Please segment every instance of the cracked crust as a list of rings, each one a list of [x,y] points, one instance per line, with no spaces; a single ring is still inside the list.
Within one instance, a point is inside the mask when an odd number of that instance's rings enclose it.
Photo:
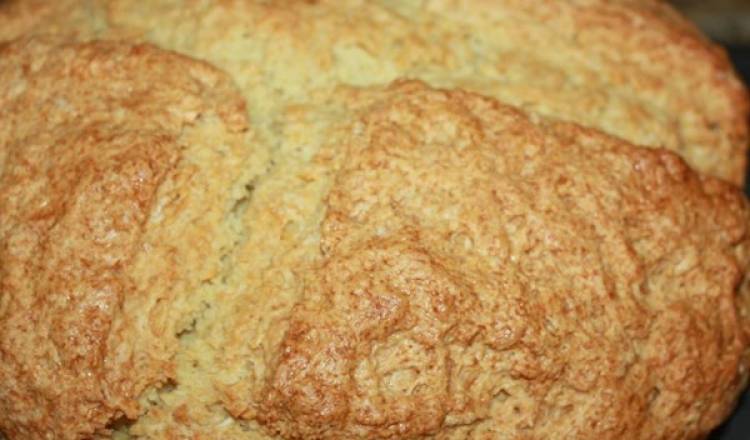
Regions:
[[[247,127],[243,104],[227,77],[209,66],[150,46],[115,43],[68,44],[38,39],[27,39],[0,46],[0,152],[0,427],[10,438],[73,438],[107,433],[107,424],[119,417],[136,418],[142,410],[136,401],[144,389],[165,383],[174,376],[171,360],[184,315],[190,313],[192,299],[177,296],[181,290],[190,291],[219,268],[210,266],[222,242],[217,225],[200,218],[215,220],[224,209],[246,152],[242,133]]]
[[[361,85],[386,84],[400,77],[420,79],[440,87],[458,87],[485,94],[536,113],[597,128],[636,144],[675,150],[694,168],[740,185],[744,182],[748,139],[747,122],[750,108],[747,94],[722,49],[710,43],[696,28],[665,3],[654,0],[525,1],[521,0],[371,0],[321,1],[291,0],[286,2],[167,0],[136,2],[132,0],[67,0],[56,2],[13,0],[0,4],[0,41],[31,33],[56,33],[84,40],[101,36],[141,39],[209,61],[230,72],[259,110],[255,117],[265,118],[269,111],[288,102],[307,102],[315,90],[333,88],[340,84]]]
[[[315,102],[323,92],[341,85],[384,85],[398,78],[420,79],[438,87],[466,89],[493,97],[535,113],[599,129],[639,145],[668,148],[679,153],[694,168],[740,185],[744,180],[747,145],[748,97],[723,50],[712,44],[668,5],[653,0],[588,1],[464,0],[291,1],[277,2],[230,0],[206,3],[190,0],[164,0],[145,2],[114,0],[108,4],[110,25],[134,30],[131,35],[209,61],[233,74],[247,96],[256,101],[254,117],[263,118],[283,104]]]
[[[702,438],[728,415],[747,379],[750,296],[747,203],[736,188],[744,168],[746,98],[724,55],[667,6],[651,1],[406,0],[402,1],[75,0],[51,2],[0,1],[0,39],[42,32],[58,36],[22,39],[0,45],[0,356],[0,429],[11,438],[277,439],[404,438],[528,440],[554,438]],[[80,42],[107,37],[123,42]]]
[[[329,140],[332,149],[343,150],[326,201],[326,215],[321,227],[321,260],[300,273],[304,298],[292,309],[287,330],[270,367],[253,416],[272,431],[291,439],[385,438],[457,438],[536,439],[555,438],[701,438],[729,413],[745,380],[747,344],[740,315],[745,307],[737,298],[737,288],[747,266],[747,206],[741,195],[725,183],[697,176],[673,153],[641,149],[576,125],[531,119],[517,110],[472,94],[431,90],[420,83],[404,83],[356,100],[375,102],[359,113],[340,137]]]

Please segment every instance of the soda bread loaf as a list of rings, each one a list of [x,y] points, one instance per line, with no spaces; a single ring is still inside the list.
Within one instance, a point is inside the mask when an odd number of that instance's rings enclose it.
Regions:
[[[0,431],[10,439],[540,439],[702,439],[729,415],[748,378],[750,334],[750,207],[738,188],[744,174],[747,99],[725,56],[668,7],[654,1],[441,1],[45,1],[17,0],[0,4],[0,114]]]

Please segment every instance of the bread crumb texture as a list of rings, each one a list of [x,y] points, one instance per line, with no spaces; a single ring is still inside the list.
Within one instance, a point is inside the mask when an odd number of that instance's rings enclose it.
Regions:
[[[745,92],[722,53],[663,3],[641,0],[516,0],[242,1],[10,0],[0,6],[0,80],[0,430],[10,439],[500,439],[700,439],[728,416],[748,379],[750,323],[750,208],[740,192],[747,139]]]

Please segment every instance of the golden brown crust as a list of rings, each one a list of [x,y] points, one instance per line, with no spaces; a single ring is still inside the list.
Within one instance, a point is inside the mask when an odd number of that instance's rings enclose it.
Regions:
[[[40,34],[55,34],[82,40],[93,39],[106,25],[104,21],[104,3],[100,0],[0,0],[0,41],[8,41],[24,36]]]
[[[107,423],[120,416],[136,418],[140,411],[136,399],[147,386],[155,386],[171,377],[169,361],[176,345],[172,317],[159,316],[153,301],[174,304],[172,298],[160,296],[193,278],[166,272],[152,261],[157,282],[146,280],[138,262],[144,252],[155,258],[167,250],[177,258],[185,255],[171,243],[149,243],[146,226],[158,231],[159,225],[152,225],[154,210],[171,211],[160,189],[167,182],[181,182],[180,174],[187,171],[183,158],[191,148],[183,145],[190,126],[207,124],[212,117],[222,121],[215,133],[225,143],[229,132],[246,128],[244,108],[225,77],[206,65],[149,46],[113,43],[68,44],[27,38],[0,47],[0,121],[0,262],[0,429],[13,438],[73,438],[105,432]],[[190,229],[177,224],[173,231],[187,233]],[[199,196],[187,195],[181,203],[187,204]],[[186,216],[193,207],[175,209]],[[180,193],[191,187],[184,181]]]
[[[736,288],[748,261],[738,261],[737,248],[747,244],[747,207],[738,191],[713,179],[701,179],[671,152],[640,149],[576,125],[534,120],[511,108],[466,92],[437,92],[417,83],[405,83],[373,96],[359,95],[357,101],[375,101],[352,120],[344,135],[328,140],[333,148],[344,149],[327,202],[326,217],[321,227],[322,261],[302,272],[305,299],[295,306],[261,398],[257,419],[287,439],[410,438],[427,435],[442,438],[642,438],[697,438],[710,432],[730,411],[741,383],[741,358],[747,345],[735,306]]]
[[[55,3],[42,0],[5,0],[0,3],[0,40],[4,41],[11,40],[30,33],[34,27],[36,23],[50,16]]]
[[[747,137],[747,97],[724,55],[663,2],[642,0],[323,0],[317,1],[77,0],[45,2],[0,2],[0,39],[44,33],[55,37],[25,38],[0,46],[0,427],[11,439],[108,437],[158,439],[381,438],[490,439],[605,438],[700,438],[727,416],[748,377],[750,323],[750,208],[732,184],[741,183]],[[204,62],[138,42],[145,41],[212,63]]]
[[[287,102],[314,102],[314,93],[341,85],[382,85],[401,77],[421,79],[435,86],[473,90],[540,114],[597,128],[637,144],[678,151],[695,169],[739,184],[743,182],[748,138],[748,97],[722,49],[712,44],[667,5],[653,0],[603,1],[448,0],[298,1],[275,2],[230,0],[210,3],[168,0],[141,2],[114,0],[109,4],[109,24],[138,31],[130,34],[209,61],[230,72],[239,81],[246,95],[256,102],[260,116]]]

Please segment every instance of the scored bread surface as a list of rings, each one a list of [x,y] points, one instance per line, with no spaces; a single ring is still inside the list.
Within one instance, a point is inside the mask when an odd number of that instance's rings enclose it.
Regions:
[[[229,72],[252,103],[252,117],[267,117],[269,112],[291,102],[310,102],[314,91],[329,90],[340,84],[357,85],[385,84],[400,77],[419,78],[435,86],[466,89],[495,97],[530,111],[598,128],[636,144],[677,150],[694,168],[736,183],[743,182],[748,138],[746,123],[748,115],[747,95],[722,50],[708,43],[695,28],[666,5],[654,0],[605,1],[509,0],[320,0],[253,1],[159,0],[138,3],[131,0],[66,0],[59,2],[13,0],[0,11],[0,40],[26,33],[58,32],[82,38],[109,37],[146,40],[208,61]]]
[[[0,425],[13,438],[48,438],[48,432],[65,439],[100,431],[110,420],[122,416],[135,419],[139,413],[137,398],[148,387],[163,385],[174,375],[173,358],[179,333],[204,306],[202,296],[224,269],[219,257],[235,245],[231,231],[233,199],[242,198],[242,178],[255,167],[249,161],[244,103],[225,75],[209,66],[150,46],[113,43],[68,44],[30,38],[5,45],[0,49],[0,120],[0,171],[2,294],[0,298]]]
[[[232,393],[230,402],[243,410],[239,417],[251,418],[287,438],[416,438],[427,434],[443,438],[692,438],[725,417],[726,404],[732,402],[745,344],[736,302],[736,285],[745,262],[747,208],[739,195],[723,182],[696,177],[674,154],[642,150],[572,124],[530,120],[526,115],[494,101],[462,92],[440,92],[416,83],[354,95],[354,103],[372,102],[342,131],[326,136],[320,160],[331,160],[330,188],[326,194],[317,261],[298,270],[301,298],[292,310],[279,348],[263,367],[263,380],[250,376],[247,391]],[[259,300],[248,295],[236,309],[250,309]]]
[[[668,7],[652,1],[197,1],[16,1],[0,2],[0,39],[14,40],[0,45],[0,431],[11,438],[296,439],[402,438],[475,439],[622,438],[701,438],[728,416],[748,377],[748,205],[736,188],[744,174],[746,98],[724,55]]]

